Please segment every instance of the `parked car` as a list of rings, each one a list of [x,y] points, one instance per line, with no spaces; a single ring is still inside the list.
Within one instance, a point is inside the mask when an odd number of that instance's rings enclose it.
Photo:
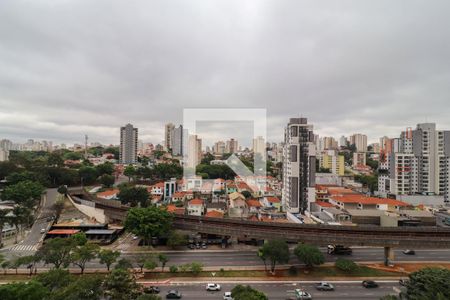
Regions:
[[[401,286],[406,286],[408,282],[408,280],[406,279],[401,279],[400,278],[399,283]]]
[[[204,249],[207,249],[207,245],[206,242],[203,242],[201,246],[203,250]]]
[[[195,247],[196,245],[196,249],[200,249],[201,247],[200,243],[196,243]]]
[[[152,286],[144,288],[144,293],[149,294],[159,294],[160,292],[160,291],[159,287],[155,286]]]
[[[206,287],[206,290],[209,291],[219,291],[221,290],[221,286],[218,284],[212,283],[208,283]]]
[[[368,288],[377,288],[379,285],[374,281],[370,280],[366,280],[362,282],[363,287]]]
[[[166,295],[166,299],[180,299],[182,298],[182,294],[177,290],[170,290]]]
[[[410,249],[407,249],[403,251],[403,254],[408,255],[415,255],[415,251]]]
[[[195,249],[195,245],[193,244],[189,244],[188,247],[190,249]]]
[[[334,290],[334,286],[332,284],[325,282],[321,282],[316,285],[316,289],[322,291],[332,291]]]
[[[223,296],[223,300],[234,300],[232,297],[232,296],[231,292],[225,292]]]

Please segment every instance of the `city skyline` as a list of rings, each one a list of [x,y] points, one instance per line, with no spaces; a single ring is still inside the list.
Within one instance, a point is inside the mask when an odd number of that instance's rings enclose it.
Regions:
[[[440,1],[440,6],[417,2],[408,4],[408,14],[404,14],[404,5],[400,3],[362,3],[353,0],[350,5],[326,4],[311,2],[211,3],[180,2],[176,5],[158,1],[139,5],[117,4],[114,8],[91,2],[68,2],[58,4],[42,1],[38,4],[5,1],[1,4],[0,33],[0,130],[2,137],[15,140],[48,139],[58,142],[82,142],[84,134],[103,143],[116,143],[117,127],[130,122],[142,129],[141,136],[144,141],[159,142],[163,140],[164,125],[168,120],[181,124],[182,108],[215,107],[264,107],[268,113],[268,140],[281,141],[284,122],[290,117],[307,117],[321,136],[349,135],[358,128],[366,128],[365,133],[374,140],[383,135],[391,136],[404,128],[404,124],[414,124],[432,121],[445,128],[450,128],[448,101],[449,61],[446,56],[450,49],[447,16],[449,3]],[[93,16],[89,11],[104,11],[108,13]],[[389,15],[384,9],[389,4]],[[82,19],[84,26],[75,21]]]

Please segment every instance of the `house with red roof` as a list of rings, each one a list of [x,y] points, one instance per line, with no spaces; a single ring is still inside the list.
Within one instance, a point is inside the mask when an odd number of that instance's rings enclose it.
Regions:
[[[110,189],[96,194],[97,197],[102,199],[111,200],[116,200],[118,199],[119,189]]]
[[[273,207],[280,211],[281,207],[281,202],[280,198],[272,196],[268,196],[264,197],[262,202],[265,207],[273,208],[271,207]]]
[[[188,202],[187,211],[188,215],[199,216],[203,216],[205,211],[205,205],[203,200],[202,199],[194,198]]]
[[[164,192],[164,182],[159,182],[147,188],[147,190],[151,195],[156,196],[162,196]]]
[[[253,199],[248,199],[250,200],[246,200],[246,203],[250,213],[258,213],[262,206],[259,200]]]
[[[220,211],[215,210],[212,210],[208,211],[205,215],[205,217],[216,218],[222,218],[224,217],[224,213]]]
[[[336,195],[330,196],[329,202],[333,205],[342,209],[376,209],[386,211],[397,211],[401,208],[406,208],[411,206],[410,204],[405,202],[393,199],[385,198],[381,198],[369,197],[365,195],[361,194],[349,194],[345,195]]]

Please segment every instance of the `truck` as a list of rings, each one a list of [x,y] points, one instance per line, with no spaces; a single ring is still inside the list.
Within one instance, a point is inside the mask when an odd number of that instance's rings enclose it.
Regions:
[[[327,249],[327,253],[333,255],[351,255],[352,253],[352,249],[348,247],[346,247],[342,245],[328,245]]]

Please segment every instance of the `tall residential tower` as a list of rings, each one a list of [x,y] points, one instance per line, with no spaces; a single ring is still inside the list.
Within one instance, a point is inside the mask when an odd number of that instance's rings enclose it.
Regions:
[[[125,126],[120,128],[120,146],[119,150],[120,152],[119,156],[119,160],[121,164],[133,164],[137,162],[138,135],[138,129],[134,128],[132,124],[126,124]]]
[[[307,210],[310,210],[310,203],[315,201],[315,185],[316,159],[313,129],[312,125],[308,124],[306,118],[291,118],[285,130],[285,142],[283,150],[283,187],[282,194],[283,204],[288,212],[295,213],[303,213]]]

